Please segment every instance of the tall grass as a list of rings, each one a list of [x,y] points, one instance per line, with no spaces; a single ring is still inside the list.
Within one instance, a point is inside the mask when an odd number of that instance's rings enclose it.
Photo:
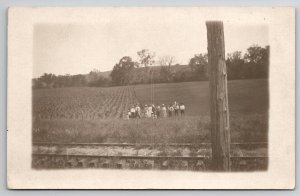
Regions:
[[[132,120],[114,119],[86,120],[35,120],[33,123],[33,141],[58,142],[85,142],[89,143],[96,142],[127,143],[191,143],[210,142],[210,118],[207,116],[187,116],[187,117],[152,119],[130,119]],[[252,114],[254,115],[231,116],[231,138],[232,142],[249,142],[266,141],[268,134],[268,119],[266,114]]]

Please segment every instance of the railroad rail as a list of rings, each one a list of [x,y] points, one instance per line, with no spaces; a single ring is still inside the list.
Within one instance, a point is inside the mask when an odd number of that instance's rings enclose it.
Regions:
[[[33,145],[36,146],[109,146],[128,147],[142,147],[161,146],[180,147],[192,147],[207,146],[211,146],[211,143],[200,143],[196,144],[192,143],[71,143],[63,143],[43,142],[33,142]],[[266,142],[252,142],[240,143],[234,142],[236,143],[231,143],[231,146],[255,146],[253,147],[260,146],[264,146],[264,147],[268,146],[268,143]]]
[[[33,151],[32,156],[32,167],[36,169],[83,168],[102,168],[125,169],[161,169],[184,170],[188,170],[205,171],[210,170],[211,160],[210,153],[201,155],[187,156],[181,155],[181,156],[166,154],[168,155],[161,155],[157,156],[153,155],[143,155],[95,154],[68,153],[57,151],[47,151],[45,152]],[[173,147],[174,149],[185,148],[210,149],[211,145],[210,143],[189,144],[178,144],[174,143],[168,144],[152,144],[112,143],[60,143],[38,142],[34,142],[33,146],[38,148],[50,148],[55,147],[59,149],[62,148],[89,148],[108,148],[112,147],[121,149],[127,148],[134,149],[151,148]],[[268,165],[268,156],[266,155],[237,156],[234,153],[231,157],[231,171],[245,171],[266,170]],[[264,142],[256,142],[252,143],[231,143],[232,148],[250,149],[263,148],[267,149],[268,144]]]

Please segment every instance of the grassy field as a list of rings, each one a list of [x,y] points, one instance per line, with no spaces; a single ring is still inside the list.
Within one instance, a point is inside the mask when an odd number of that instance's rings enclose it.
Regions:
[[[187,109],[186,113],[193,116],[198,115],[209,115],[209,85],[207,81],[201,81],[199,82],[169,83],[161,84],[153,84],[153,87],[149,85],[138,85],[134,86],[135,93],[138,99],[141,103],[149,103],[153,102],[158,104],[165,103],[165,104],[172,103],[175,101],[182,102],[186,105]],[[268,110],[268,81],[265,79],[258,79],[256,80],[234,80],[228,82],[229,105],[230,113],[233,114],[243,114],[266,113]],[[150,92],[151,88],[153,89],[154,98],[152,102]]]
[[[86,87],[80,88],[44,89],[33,90],[33,141],[61,142],[118,142],[123,143],[127,142],[140,143],[186,143],[209,142],[210,135],[209,130],[209,93],[208,82],[186,82],[184,83],[154,84],[152,87],[149,85],[140,85],[121,87],[97,88],[90,88]],[[232,142],[266,141],[268,134],[268,81],[263,79],[256,80],[237,80],[228,82],[229,94],[229,101],[231,133]],[[150,103],[163,104],[173,103],[174,101],[183,102],[186,106],[186,117],[159,119],[143,119],[125,120],[121,117],[127,110],[130,105],[134,103],[146,104]],[[153,89],[153,96],[151,96],[151,89]]]

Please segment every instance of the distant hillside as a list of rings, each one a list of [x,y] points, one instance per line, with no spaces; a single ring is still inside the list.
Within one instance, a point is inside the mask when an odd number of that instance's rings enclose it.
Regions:
[[[118,68],[118,70],[113,70],[114,75],[111,79],[112,81],[112,85],[120,86],[125,85],[141,84],[156,83],[184,82],[189,81],[207,80],[206,76],[199,75],[198,72],[194,71],[190,66],[184,65],[175,65],[173,66],[160,66],[144,67],[127,69],[125,68]]]
[[[170,68],[171,72],[186,71],[191,71],[191,68],[187,65],[182,65],[176,64],[178,65],[172,65]],[[110,70],[111,71],[97,72],[98,76],[102,76],[106,78],[110,78],[110,75],[112,71]],[[160,70],[162,66],[153,66],[151,67],[153,71],[158,71]],[[140,68],[135,68],[142,71],[142,70],[146,70],[145,69],[144,67],[138,67]],[[87,74],[85,75],[90,75],[88,74]]]
[[[100,75],[107,78],[110,77],[111,70],[109,71],[100,72]]]

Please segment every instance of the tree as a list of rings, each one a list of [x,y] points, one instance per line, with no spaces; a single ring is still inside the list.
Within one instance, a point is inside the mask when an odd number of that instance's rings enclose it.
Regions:
[[[96,79],[97,81],[101,73],[100,70],[96,69],[93,69],[92,72],[91,70],[87,76],[87,81],[88,83],[92,83],[96,81]]]
[[[160,82],[171,82],[172,80],[172,74],[170,68],[167,66],[161,66],[160,69],[159,76],[160,78]]]
[[[172,64],[173,64],[175,59],[174,56],[171,56],[167,55],[165,56],[159,57],[158,64],[161,66],[168,66],[170,68]]]
[[[53,87],[56,77],[55,75],[51,73],[47,74],[48,73],[43,73],[45,74],[41,76],[40,79],[40,80],[46,84],[46,87]]]
[[[257,78],[268,77],[269,61],[269,56],[270,48],[271,47],[267,46],[264,48],[261,47],[257,45],[252,45],[252,46],[248,48],[246,53],[244,56],[245,62],[245,69],[243,70],[245,74],[246,74],[248,78]]]
[[[32,79],[32,87],[35,88],[45,88],[46,87],[46,83],[45,83],[40,79],[42,78],[36,78]]]
[[[88,86],[95,87],[106,87],[110,85],[110,82],[109,78],[107,78],[101,75],[99,75],[96,80],[90,81],[88,84]]]
[[[242,56],[242,52],[240,51],[235,51],[235,52],[227,54],[226,64],[228,72],[228,79],[239,79],[243,76],[241,76],[242,70],[244,67],[244,60]]]
[[[119,63],[116,64],[113,69],[110,75],[112,79],[113,82],[117,85],[126,85],[130,83],[130,73],[136,66],[137,68],[137,63],[133,62],[131,57],[127,56],[125,56],[120,59]]]
[[[248,48],[246,54],[244,56],[245,61],[248,62],[257,64],[261,63],[262,59],[263,59],[264,51],[265,49],[255,44],[253,45],[252,46]]]
[[[155,53],[150,51],[151,50],[146,49],[142,49],[142,50],[137,52],[138,56],[139,56],[140,60],[139,60],[141,65],[145,66],[143,67],[148,67],[154,64],[155,63],[154,59],[155,55]]]
[[[270,54],[270,47],[268,44],[263,51],[263,56],[261,61],[262,65],[261,71],[262,75],[262,77],[264,77],[268,78],[269,74],[269,66],[270,60],[269,62]]]
[[[190,59],[189,64],[189,65],[195,73],[196,75],[196,79],[201,80],[206,80],[208,78],[207,74],[208,62],[208,58],[207,54],[195,54],[193,58]]]
[[[86,83],[86,79],[84,75],[80,74],[76,75],[71,76],[71,86],[85,86],[87,82]]]
[[[174,57],[172,56],[170,56],[166,55],[168,56],[163,56],[159,58],[158,63],[161,67],[160,68],[160,82],[170,82],[172,79],[171,65],[172,65],[174,61]]]

